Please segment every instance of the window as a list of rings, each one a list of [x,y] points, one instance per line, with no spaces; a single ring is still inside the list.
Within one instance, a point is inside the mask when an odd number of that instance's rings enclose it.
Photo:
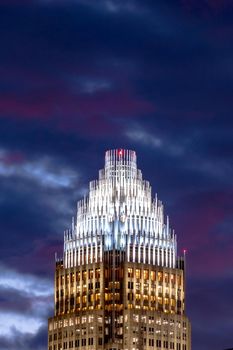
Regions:
[[[87,273],[85,269],[83,272],[82,270],[82,278],[85,282],[87,275]]]
[[[139,279],[141,278],[141,270],[140,269],[136,269],[135,274],[136,274],[136,278]]]
[[[128,289],[133,289],[133,282],[128,282]]]
[[[154,347],[154,339],[149,339],[149,346]]]
[[[161,284],[163,280],[163,273],[162,272],[158,272],[158,280]]]
[[[96,278],[100,278],[100,269],[98,268],[96,269],[95,270],[95,276]]]
[[[133,293],[128,293],[128,301],[133,301]]]
[[[128,276],[129,278],[133,277],[133,269],[132,268],[128,268]]]
[[[155,271],[151,271],[150,274],[151,281],[155,281],[156,277]]]
[[[149,271],[148,270],[144,270],[143,272],[143,276],[144,280],[148,280],[149,278]]]

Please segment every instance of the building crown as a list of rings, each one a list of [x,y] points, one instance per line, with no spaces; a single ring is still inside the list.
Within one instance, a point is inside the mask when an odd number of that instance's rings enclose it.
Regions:
[[[151,191],[151,187],[148,181],[143,180],[141,171],[137,167],[137,159],[135,151],[124,149],[116,149],[106,151],[105,156],[105,167],[99,171],[99,179],[90,182],[88,195],[78,202],[76,220],[72,226],[72,231],[65,231],[64,254],[64,259],[66,267],[88,262],[84,259],[90,259],[93,261],[101,260],[105,251],[115,249],[120,250],[125,252],[127,261],[141,262],[170,267],[175,267],[176,263],[176,236],[169,226],[169,221],[168,217],[164,220],[163,204],[156,197],[152,198]]]

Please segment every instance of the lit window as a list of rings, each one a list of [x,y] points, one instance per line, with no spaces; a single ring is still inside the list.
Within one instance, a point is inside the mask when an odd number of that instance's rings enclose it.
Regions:
[[[148,270],[144,270],[143,272],[143,276],[144,280],[148,280],[149,278],[149,271]]]
[[[156,277],[156,275],[155,271],[151,271],[150,274],[151,281],[155,281]]]
[[[128,268],[128,277],[133,277],[133,269],[132,268]]]
[[[141,270],[140,269],[136,269],[135,274],[136,274],[136,278],[139,279],[141,278]]]

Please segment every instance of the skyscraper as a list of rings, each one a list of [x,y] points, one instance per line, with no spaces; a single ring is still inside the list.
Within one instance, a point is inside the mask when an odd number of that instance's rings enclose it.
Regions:
[[[142,179],[142,173],[137,167],[136,152],[124,149],[106,151],[104,169],[99,171],[99,179],[90,182],[88,195],[78,202],[76,219],[72,223],[72,228],[64,233],[64,251],[62,259],[56,259],[55,286],[55,314],[48,322],[48,350],[71,349],[106,350],[147,350],[158,349],[191,350],[191,327],[185,312],[185,258],[177,256],[176,235],[170,227],[168,218],[164,219],[163,205],[157,198],[153,198],[150,183]]]

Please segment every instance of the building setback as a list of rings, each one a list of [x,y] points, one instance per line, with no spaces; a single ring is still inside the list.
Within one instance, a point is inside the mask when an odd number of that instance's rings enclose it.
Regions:
[[[48,350],[74,349],[103,350],[149,350],[156,349],[191,350],[191,325],[185,313],[185,258],[177,256],[176,235],[170,227],[168,217],[164,220],[163,205],[157,198],[152,198],[150,182],[143,180],[141,171],[137,167],[136,152],[124,149],[108,150],[105,155],[105,168],[99,171],[99,179],[90,182],[88,196],[79,201],[77,207],[77,218],[73,220],[71,229],[64,233],[64,251],[62,259],[56,259],[55,286],[55,315],[48,320]]]

